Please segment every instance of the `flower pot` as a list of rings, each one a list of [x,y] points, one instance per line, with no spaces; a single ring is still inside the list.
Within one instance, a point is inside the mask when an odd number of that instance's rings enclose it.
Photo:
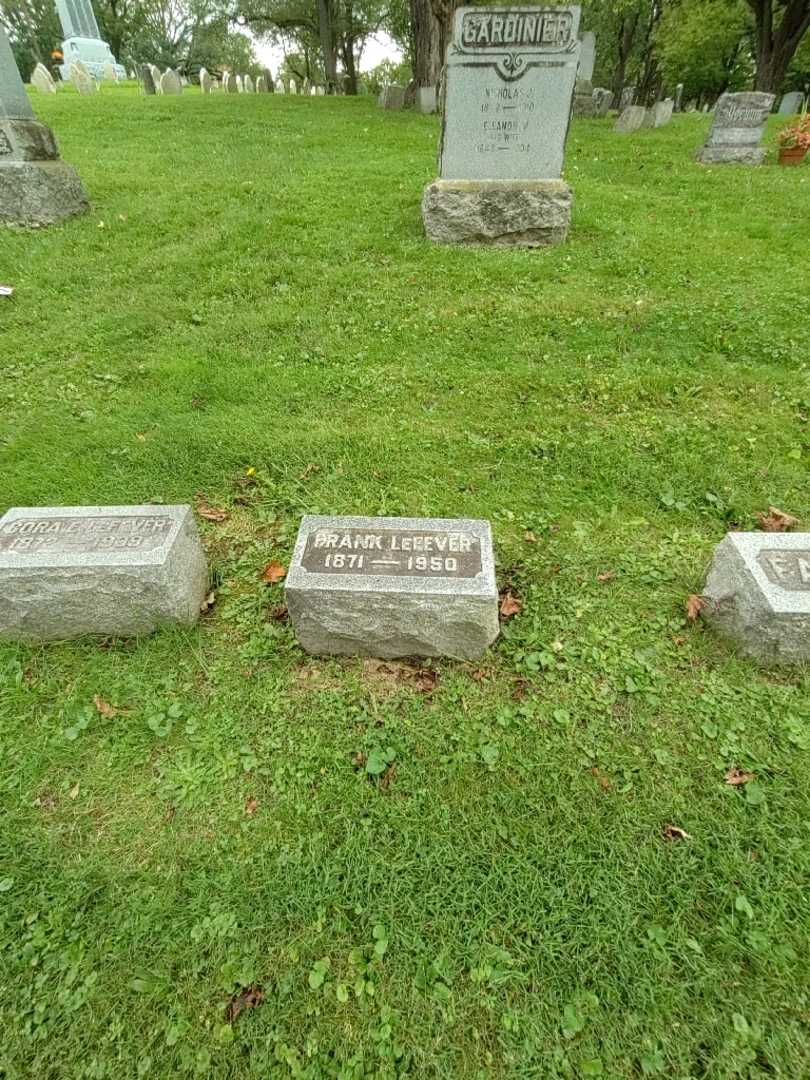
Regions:
[[[793,147],[780,149],[778,161],[781,166],[793,166],[800,165],[804,160],[808,152],[806,148],[802,147]]]

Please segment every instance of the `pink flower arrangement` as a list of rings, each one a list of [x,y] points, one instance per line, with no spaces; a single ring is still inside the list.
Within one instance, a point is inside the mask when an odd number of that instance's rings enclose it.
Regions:
[[[810,151],[810,114],[805,114],[796,122],[785,126],[778,134],[778,140],[780,148],[785,149],[799,148]]]

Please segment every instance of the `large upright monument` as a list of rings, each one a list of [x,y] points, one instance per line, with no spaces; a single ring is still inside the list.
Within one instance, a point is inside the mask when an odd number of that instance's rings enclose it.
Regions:
[[[105,65],[111,64],[119,79],[126,79],[126,69],[117,62],[108,44],[102,40],[90,0],[56,0],[57,11],[65,38],[62,48],[64,61],[60,68],[63,79],[67,80],[70,75],[70,64],[76,61],[81,60],[92,75],[99,80],[103,79]]]
[[[36,120],[18,70],[4,27],[0,23],[0,223],[31,226],[48,225],[88,209],[88,200],[77,173],[61,159],[52,133],[48,127]]]

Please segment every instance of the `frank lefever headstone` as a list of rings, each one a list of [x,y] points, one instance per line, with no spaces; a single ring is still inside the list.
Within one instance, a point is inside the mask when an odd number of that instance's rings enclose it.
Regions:
[[[498,602],[490,526],[487,521],[463,519],[381,518],[306,516],[302,521],[285,587],[286,601],[298,641],[305,650],[316,655],[343,654],[391,658],[401,656],[445,656],[461,659],[477,659],[498,635]]]
[[[579,57],[578,31],[580,7],[463,7],[456,10],[452,39],[448,50],[438,179],[425,188],[422,211],[427,237],[437,242],[535,246],[563,242],[570,226],[572,191],[561,177]]]
[[[784,95],[779,105],[778,112],[781,115],[791,115],[799,113],[802,108],[804,97],[802,93],[794,91]]]
[[[137,506],[25,508],[10,509],[0,520],[0,638],[25,641],[42,641],[74,638],[86,634],[125,636],[149,633],[164,622],[191,624],[197,619],[208,584],[207,566],[190,506]]]
[[[76,171],[60,159],[58,149],[50,128],[36,120],[15,61],[5,29],[0,22],[0,223],[29,226],[49,225],[89,209],[87,197]]]
[[[91,0],[56,0],[57,13],[66,39],[62,42],[63,63],[60,68],[63,79],[69,78],[70,65],[81,60],[86,66],[90,75],[98,79],[105,78],[105,65],[111,65],[116,78],[126,79],[126,69],[116,62],[109,45],[101,39]]]
[[[712,126],[706,143],[695,156],[699,162],[707,164],[732,163],[760,165],[767,150],[760,143],[764,127],[773,104],[775,95],[762,92],[724,93],[716,104]]]
[[[792,664],[810,661],[810,533],[729,533],[715,550],[703,595],[704,605],[702,613],[706,621],[734,643],[746,655],[762,664]]]

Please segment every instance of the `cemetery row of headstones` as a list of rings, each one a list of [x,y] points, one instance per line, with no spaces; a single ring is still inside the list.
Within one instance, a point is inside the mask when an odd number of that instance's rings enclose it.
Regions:
[[[383,658],[442,656],[465,661],[478,659],[499,635],[499,609],[491,528],[486,520],[307,516],[302,519],[285,585],[286,605],[298,643],[312,655],[363,655]],[[44,642],[93,635],[122,637],[149,634],[164,624],[194,625],[210,589],[207,563],[190,505],[120,506],[12,508],[0,520],[0,638],[23,642]],[[810,661],[810,534],[729,533],[715,550],[701,601],[703,617],[747,656],[763,664],[790,664]]]

